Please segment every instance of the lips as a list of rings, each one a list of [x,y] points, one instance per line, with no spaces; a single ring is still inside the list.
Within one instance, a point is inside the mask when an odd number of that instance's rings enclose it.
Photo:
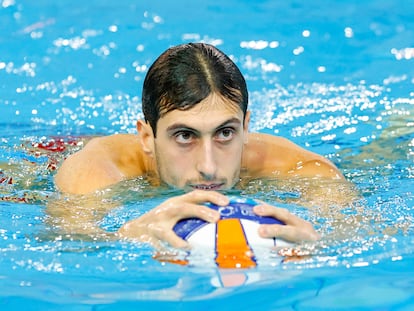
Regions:
[[[223,183],[219,183],[221,184],[202,184],[192,185],[192,188],[200,190],[219,190],[223,185]]]

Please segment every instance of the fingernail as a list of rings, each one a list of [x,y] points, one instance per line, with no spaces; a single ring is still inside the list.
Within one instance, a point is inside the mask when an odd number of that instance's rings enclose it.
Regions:
[[[254,207],[254,211],[259,214],[265,213],[264,212],[264,206],[260,205],[258,205]]]
[[[211,222],[217,222],[219,220],[220,216],[221,215],[217,212],[213,211],[208,214],[210,215],[208,215]]]
[[[187,251],[191,250],[191,245],[187,242],[184,241],[179,247],[180,248]]]
[[[261,226],[260,228],[259,226],[259,235],[263,237],[266,237],[268,232],[268,229],[267,231],[266,227]]]
[[[229,199],[226,197],[222,197],[220,198],[219,199],[219,205],[223,205],[223,206],[228,204],[229,203]]]

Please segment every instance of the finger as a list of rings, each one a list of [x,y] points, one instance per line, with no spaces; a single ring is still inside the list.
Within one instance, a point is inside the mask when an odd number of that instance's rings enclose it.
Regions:
[[[182,207],[180,215],[180,219],[191,218],[198,218],[208,222],[217,222],[220,218],[220,213],[217,211],[211,208],[204,205],[188,203],[184,203]]]
[[[194,190],[184,195],[188,201],[188,202],[197,203],[201,203],[210,202],[217,205],[222,206],[228,205],[229,201],[228,197],[216,191],[196,190]]]
[[[173,231],[157,225],[153,224],[136,224],[137,220],[133,220],[125,224],[118,230],[117,234],[120,238],[127,239],[135,240],[146,243],[151,244],[154,248],[159,249],[163,248],[161,241],[164,241],[168,243],[172,246],[178,248],[182,248],[184,249],[189,248],[188,242],[182,239],[176,235]]]
[[[286,241],[296,242],[298,241],[302,241],[303,239],[302,235],[300,235],[294,227],[283,225],[261,225],[259,228],[259,235],[264,238],[280,238]]]
[[[261,225],[259,228],[259,235],[264,238],[273,238],[275,237],[280,238],[286,241],[294,242],[311,241],[315,241],[320,238],[317,232],[313,228],[311,224],[305,221],[304,221],[302,226],[298,228],[294,226],[288,225]]]
[[[172,222],[182,219],[196,217],[194,218],[199,218],[209,222],[215,222],[219,220],[220,216],[219,212],[203,204],[204,203],[209,202],[221,206],[229,205],[229,198],[218,192],[213,191],[195,190],[184,195],[166,201],[163,205],[159,207],[156,213],[160,214],[164,213]]]
[[[302,222],[303,220],[289,212],[288,209],[275,207],[268,204],[261,204],[256,206],[255,206],[253,210],[257,215],[261,216],[265,216],[272,217],[281,221],[287,225],[289,224],[296,225]]]
[[[132,240],[149,244],[155,248],[157,249],[161,249],[162,247],[160,240],[148,232],[144,234],[144,230],[142,230],[142,226],[134,224],[134,220],[123,225],[116,233],[119,238],[124,239]]]
[[[152,228],[152,233],[158,240],[163,241],[167,243],[174,248],[189,249],[190,247],[189,243],[178,236],[177,236],[173,230],[165,230],[165,228],[162,228],[158,227],[156,228]]]
[[[285,240],[294,242],[305,241],[315,241],[320,238],[318,234],[314,229],[311,223],[291,213],[286,208],[279,208],[266,204],[262,204],[254,207],[254,210],[258,215],[272,217],[281,221],[286,225],[262,225],[259,229],[259,235],[266,238],[277,237]]]
[[[145,230],[142,225],[137,222],[137,220],[132,220],[127,222],[118,229],[117,234],[120,238],[137,239],[143,241],[148,238],[145,234]]]
[[[219,214],[217,212],[202,203],[211,202],[218,205],[224,205],[228,203],[228,198],[225,196],[217,192],[197,190],[181,196],[168,199],[162,204],[149,213],[140,217],[143,218],[151,214],[151,218],[156,217],[160,220],[168,222],[171,224],[176,222],[181,219],[195,217],[200,218],[209,222],[214,222],[218,220]]]

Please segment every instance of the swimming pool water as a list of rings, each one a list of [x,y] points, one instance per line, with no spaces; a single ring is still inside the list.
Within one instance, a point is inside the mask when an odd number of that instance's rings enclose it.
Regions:
[[[0,0],[0,122],[2,129],[0,146],[0,308],[6,310],[110,309],[165,308],[173,310],[213,309],[314,310],[352,309],[367,310],[411,310],[414,306],[413,238],[414,198],[414,49],[412,40],[414,29],[414,3],[410,1],[285,1],[150,1],[56,1]],[[215,44],[234,59],[245,75],[250,92],[250,107],[253,114],[251,130],[280,135],[329,158],[336,163],[361,194],[360,200],[342,212],[346,222],[355,224],[351,230],[331,216],[301,208],[297,200],[300,190],[272,179],[252,182],[241,194],[289,206],[296,213],[314,222],[322,233],[327,235],[334,230],[344,231],[345,238],[337,240],[327,239],[306,249],[313,255],[308,260],[280,265],[270,258],[267,263],[253,270],[224,272],[198,264],[183,267],[153,260],[153,251],[146,245],[113,241],[97,234],[94,239],[70,234],[54,213],[62,200],[76,206],[100,204],[100,227],[111,231],[128,219],[139,215],[173,193],[149,188],[142,179],[129,181],[96,194],[93,198],[61,197],[52,186],[55,168],[66,155],[80,148],[89,136],[135,131],[135,120],[141,116],[140,103],[141,84],[149,65],[166,47],[189,41],[203,41]],[[83,208],[63,211],[76,219],[89,211]],[[239,282],[239,286],[224,286],[227,279]]]

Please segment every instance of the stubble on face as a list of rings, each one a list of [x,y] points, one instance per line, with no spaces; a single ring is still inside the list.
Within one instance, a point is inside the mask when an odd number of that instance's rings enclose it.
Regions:
[[[190,190],[196,189],[211,190],[222,190],[229,189],[236,185],[239,181],[242,152],[246,133],[243,121],[243,114],[238,105],[226,102],[219,96],[211,95],[191,109],[183,111],[174,110],[168,113],[159,120],[157,130],[158,134],[154,144],[154,151],[159,177],[163,182],[172,187]],[[197,145],[204,139],[211,139],[214,149],[213,155],[218,171],[209,175],[200,173],[195,167],[197,162]],[[194,142],[182,147],[173,140],[167,130],[172,127],[182,127],[194,134]],[[234,130],[234,140],[226,144],[217,143],[217,137],[221,137],[225,133],[230,133]]]

